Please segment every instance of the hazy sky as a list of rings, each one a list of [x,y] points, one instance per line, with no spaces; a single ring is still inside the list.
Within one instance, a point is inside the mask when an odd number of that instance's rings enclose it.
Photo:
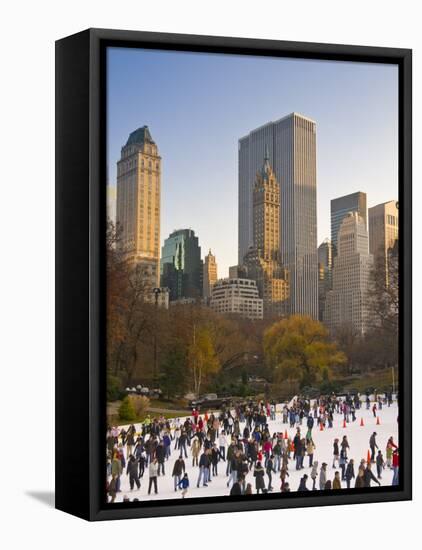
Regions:
[[[357,191],[366,191],[369,207],[398,197],[398,72],[396,66],[376,64],[317,61],[226,55],[111,48],[108,52],[108,181],[111,186],[116,184],[116,162],[131,131],[147,124],[162,156],[162,177],[161,244],[172,230],[191,227],[198,235],[203,257],[210,247],[217,258],[219,277],[228,276],[228,266],[237,264],[238,175],[237,170],[238,139],[256,127],[295,111],[314,119],[317,124],[318,243],[330,235],[330,199]]]

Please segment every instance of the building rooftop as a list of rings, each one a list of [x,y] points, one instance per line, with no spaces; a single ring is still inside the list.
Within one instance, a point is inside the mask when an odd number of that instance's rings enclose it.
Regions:
[[[255,286],[256,288],[257,284],[256,281],[252,279],[240,278],[229,278],[231,277],[227,278],[218,279],[215,284],[214,287],[220,286],[233,285],[238,285]]]
[[[251,135],[258,132],[267,127],[274,125],[283,121],[287,119],[297,117],[308,121],[316,125],[316,121],[313,119],[297,112],[293,112],[280,118],[263,124],[259,127],[255,128],[247,134],[238,139],[239,142],[246,139]]]
[[[139,144],[150,143],[155,144],[150,133],[148,126],[144,125],[131,133],[126,143],[126,146]]]

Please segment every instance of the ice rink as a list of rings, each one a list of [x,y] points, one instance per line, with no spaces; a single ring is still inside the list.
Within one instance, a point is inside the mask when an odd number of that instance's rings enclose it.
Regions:
[[[391,407],[383,406],[382,410],[377,412],[380,422],[379,426],[371,410],[366,410],[365,406],[356,412],[356,421],[349,423],[343,428],[343,414],[335,414],[333,428],[325,428],[322,432],[317,424],[312,431],[315,446],[314,461],[319,461],[318,472],[322,463],[327,462],[327,479],[333,480],[336,469],[332,469],[333,451],[333,444],[335,437],[341,441],[343,436],[347,435],[350,447],[348,451],[348,459],[353,458],[355,463],[355,476],[361,459],[366,459],[369,447],[369,439],[373,432],[377,432],[376,441],[385,461],[386,457],[385,451],[388,438],[393,435],[394,441],[398,445],[398,425],[397,421],[398,409],[396,402]],[[173,465],[179,454],[172,441],[171,455],[165,463],[165,475],[158,476],[158,494],[148,495],[148,466],[141,480],[141,488],[130,491],[129,480],[125,468],[121,477],[121,492],[117,494],[115,502],[121,502],[126,494],[130,500],[137,498],[141,501],[148,500],[181,499],[181,491],[174,492],[174,484],[172,476]],[[212,481],[208,483],[208,487],[196,486],[200,468],[192,466],[192,460],[190,454],[190,447],[187,447],[188,457],[185,462],[190,484],[186,498],[221,496],[228,495],[231,489],[227,487],[226,467],[227,463],[222,461],[218,462],[218,476],[212,476]],[[311,490],[312,486],[308,456],[304,458],[304,469],[296,471],[294,459],[289,460],[289,482],[291,491],[297,491],[301,477],[307,472],[309,478],[306,486]],[[297,428],[289,428],[289,424],[283,424],[281,412],[277,412],[275,421],[268,421],[270,433],[287,431],[288,436],[293,439]],[[386,468],[382,471],[381,485],[391,485],[393,474],[392,470]],[[278,472],[273,474],[272,484],[274,488],[273,492],[280,492],[280,481]],[[251,470],[246,478],[246,483],[250,482],[255,493],[255,479]],[[301,427],[301,431],[303,438],[307,430],[305,418]],[[242,433],[245,423],[241,423],[240,428]],[[268,478],[265,474],[265,483],[268,484]],[[373,471],[376,476],[376,468],[374,464]],[[360,426],[362,418],[365,426]],[[341,486],[347,487],[344,481]],[[141,426],[134,424],[139,430]],[[350,487],[354,487],[354,479]],[[228,445],[231,440],[228,435]],[[377,486],[373,481],[372,486]]]

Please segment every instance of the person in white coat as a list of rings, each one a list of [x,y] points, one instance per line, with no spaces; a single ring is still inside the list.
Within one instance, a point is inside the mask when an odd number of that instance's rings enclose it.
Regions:
[[[154,458],[154,460],[150,462],[149,469],[149,479],[148,496],[151,492],[152,485],[154,485],[154,491],[156,495],[158,492],[157,482],[158,470],[158,462],[156,458]]]
[[[226,452],[227,438],[225,433],[223,429],[219,437],[219,448],[221,457],[223,461],[226,461]]]

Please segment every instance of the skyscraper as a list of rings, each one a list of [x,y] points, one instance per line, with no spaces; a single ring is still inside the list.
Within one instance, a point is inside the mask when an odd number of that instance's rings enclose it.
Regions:
[[[386,279],[388,285],[388,269],[389,251],[393,248],[395,243],[398,238],[398,212],[397,201],[393,200],[380,204],[368,209],[369,237],[369,249],[374,257],[374,262],[377,268],[382,266]]]
[[[264,315],[269,316],[279,316],[285,314],[289,293],[289,286],[287,274],[281,263],[280,240],[280,188],[269,161],[268,149],[265,154],[263,168],[257,173],[253,193],[253,245],[244,256],[244,264],[248,273],[248,277],[256,281],[264,306]]]
[[[338,253],[334,260],[332,279],[332,289],[327,295],[324,316],[324,320],[332,333],[341,326],[348,326],[360,334],[364,334],[370,327],[371,322],[368,304],[369,277],[373,266],[373,258],[368,249],[368,232],[363,218],[356,212],[350,212],[343,220],[338,235]]]
[[[147,126],[143,126],[131,133],[126,143],[121,150],[121,157],[117,164],[117,195],[116,220],[121,230],[119,245],[129,261],[145,268],[145,272],[153,286],[157,286],[159,282],[160,205],[161,171],[161,158]]]
[[[238,260],[240,265],[248,250],[253,244],[253,185],[267,147],[270,162],[280,187],[280,239],[281,261],[289,273],[290,287],[289,313],[306,314],[318,319],[318,280],[317,235],[316,178],[316,122],[297,113],[293,113],[275,122],[270,122],[254,130],[239,140],[238,168],[239,172],[239,228]]]
[[[366,228],[368,227],[367,220],[367,200],[366,193],[360,192],[356,192],[351,194],[331,200],[331,240],[333,248],[333,256],[337,256],[338,242],[338,233],[343,220],[348,214],[350,212],[357,212],[364,222]]]
[[[319,305],[319,314],[318,319],[323,322],[324,316],[325,303],[327,294],[331,289],[332,281],[332,245],[330,240],[325,239],[318,248],[318,268],[319,278],[318,283]]]
[[[177,300],[183,298],[200,298],[202,295],[202,272],[203,266],[201,258],[201,249],[199,245],[198,238],[192,229],[181,229],[172,232],[164,242],[160,264],[161,282],[161,286],[169,288],[171,301]]]
[[[203,269],[203,296],[206,300],[210,298],[213,285],[217,282],[217,265],[215,256],[211,252],[209,249],[209,254],[205,257]]]

